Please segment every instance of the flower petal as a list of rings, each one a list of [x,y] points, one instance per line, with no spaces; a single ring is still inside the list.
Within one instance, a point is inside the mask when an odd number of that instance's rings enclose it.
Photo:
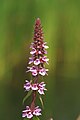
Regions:
[[[38,90],[38,87],[36,83],[34,85],[33,83],[31,87],[32,89],[33,90]]]
[[[39,94],[44,94],[44,90],[47,90],[45,87],[46,84],[43,82],[42,82],[38,84],[38,90]]]
[[[24,85],[25,90],[28,91],[29,91],[31,87],[31,83],[30,82],[26,80],[26,83]]]
[[[39,94],[42,94],[40,95],[44,94],[44,89],[39,88],[41,89],[38,90]]]
[[[33,71],[32,74],[33,76],[37,76],[38,72],[37,74],[37,71]]]
[[[32,116],[31,111],[29,107],[30,106],[26,106],[26,109],[22,111],[22,117],[26,117],[29,118],[30,117],[31,119],[31,114]]]
[[[45,57],[42,57],[42,61],[47,63],[48,65],[49,58],[48,60],[47,56],[43,56]]]
[[[36,49],[34,47],[30,53],[31,55],[32,53],[32,55],[36,53]]]
[[[45,68],[40,68],[39,73],[40,75],[45,76],[46,72]]]
[[[37,108],[36,106],[33,112],[33,116],[34,115],[38,116],[41,115],[41,110],[38,105]]]
[[[40,60],[38,59],[37,58],[34,62],[35,65],[39,65],[40,64]]]
[[[33,58],[29,58],[29,63],[28,64],[34,63],[32,62],[34,61]]]
[[[29,118],[29,119],[33,117],[33,114],[30,112],[27,113],[27,118]]]

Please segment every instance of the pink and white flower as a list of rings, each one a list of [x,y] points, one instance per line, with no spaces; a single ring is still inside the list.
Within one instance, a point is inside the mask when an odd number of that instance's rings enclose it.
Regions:
[[[32,51],[29,53],[33,55],[34,54],[37,52],[35,48],[32,48]]]
[[[47,90],[45,87],[46,84],[44,82],[38,83],[33,83],[33,84],[26,80],[26,83],[24,85],[25,90],[27,91],[31,90],[36,91],[38,91],[39,94],[44,94],[44,90]]]
[[[48,65],[49,58],[48,60],[47,56],[43,56],[41,60],[42,62],[46,62]]]
[[[43,76],[45,76],[47,73],[48,69],[42,68],[39,69],[39,74]]]
[[[29,72],[30,71],[31,72],[33,76],[37,76],[39,74],[43,76],[48,75],[47,72],[49,70],[42,67],[38,68],[37,66],[33,66],[31,67],[26,67],[30,70],[26,71]]]
[[[41,82],[38,86],[38,90],[39,94],[44,94],[44,90],[47,90],[45,87],[46,84],[43,82]]]
[[[42,115],[41,114],[41,110],[38,105],[37,108],[36,106],[33,112],[33,115],[38,116]]]
[[[33,116],[32,112],[29,106],[26,106],[26,109],[22,111],[22,117],[32,118]]]
[[[33,67],[26,67],[30,70],[26,71],[29,72],[30,71],[34,77],[35,76],[38,74],[37,67],[35,66],[31,66]]]
[[[31,87],[31,84],[27,79],[26,82],[24,85],[24,89],[27,91],[29,91]]]
[[[22,117],[25,118],[25,117],[30,119],[31,118],[34,116],[40,116],[41,114],[41,108],[40,110],[39,106],[35,107],[32,111],[31,108],[28,106],[26,106],[26,109],[22,111]]]
[[[32,84],[31,87],[32,90],[38,90],[38,83],[34,83],[36,84]]]
[[[37,59],[34,61],[34,65],[39,65],[40,64],[40,60],[38,59]]]

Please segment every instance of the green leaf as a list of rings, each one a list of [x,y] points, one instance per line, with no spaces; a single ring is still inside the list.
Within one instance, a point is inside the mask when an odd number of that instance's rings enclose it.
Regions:
[[[41,120],[36,116],[35,116],[31,119],[34,120]],[[31,120],[29,118],[25,118],[22,120]]]
[[[24,118],[23,120],[30,120],[28,118]]]
[[[35,116],[31,119],[34,120],[41,120],[36,116]]]
[[[31,89],[24,98],[23,101],[23,105],[25,101],[30,95],[31,95],[32,91]]]
[[[40,103],[41,101],[42,108],[44,108],[44,104],[41,96],[39,94]]]

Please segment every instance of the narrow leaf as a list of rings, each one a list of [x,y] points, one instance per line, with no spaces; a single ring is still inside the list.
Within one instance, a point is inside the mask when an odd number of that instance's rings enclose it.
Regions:
[[[31,89],[24,98],[23,101],[23,105],[25,101],[30,95],[31,95],[32,91]]]
[[[39,94],[40,103],[41,101],[42,108],[44,108],[44,104],[41,96]]]
[[[36,116],[35,116],[31,119],[34,120],[41,120]]]

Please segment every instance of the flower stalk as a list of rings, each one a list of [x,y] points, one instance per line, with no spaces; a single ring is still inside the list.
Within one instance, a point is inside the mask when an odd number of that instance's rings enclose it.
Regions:
[[[46,84],[43,81],[39,82],[39,76],[43,76],[48,75],[47,73],[48,69],[45,68],[45,63],[49,64],[48,63],[49,60],[46,55],[47,53],[46,49],[49,47],[46,45],[48,43],[44,42],[43,32],[40,19],[38,17],[35,22],[34,28],[34,32],[33,41],[31,44],[30,49],[31,47],[31,53],[30,51],[31,57],[29,59],[29,64],[28,62],[29,66],[26,68],[28,68],[27,72],[31,72],[31,74],[33,78],[34,79],[30,81],[26,80],[24,86],[25,92],[28,91],[26,92],[32,91],[32,101],[30,105],[31,106],[26,106],[26,109],[22,111],[22,117],[25,118],[25,117],[30,119],[31,120],[32,120],[33,117],[36,116],[40,116],[41,114],[41,108],[38,108],[40,107],[35,105],[36,101],[36,98],[37,94],[44,95],[44,91],[48,89],[45,88]]]

